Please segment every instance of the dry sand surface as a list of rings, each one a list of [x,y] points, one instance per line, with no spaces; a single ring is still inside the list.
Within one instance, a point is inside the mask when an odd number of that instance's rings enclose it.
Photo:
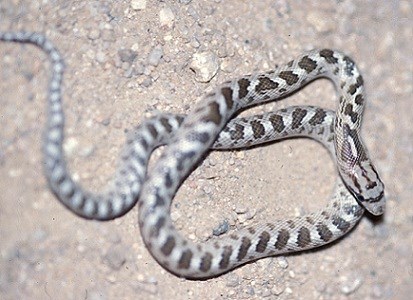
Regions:
[[[348,54],[356,61],[364,76],[368,96],[362,131],[365,142],[386,186],[387,210],[383,218],[372,218],[366,215],[352,232],[338,242],[315,251],[259,260],[213,279],[202,281],[181,279],[164,270],[151,256],[143,244],[137,224],[137,207],[121,218],[108,222],[88,221],[77,217],[61,205],[49,190],[42,172],[40,144],[45,115],[45,100],[49,65],[44,54],[34,46],[0,43],[0,299],[410,299],[413,292],[413,184],[413,115],[412,111],[413,81],[413,2],[408,0],[253,1],[207,0],[154,1],[148,0],[98,1],[0,0],[0,30],[23,30],[43,32],[62,51],[67,67],[64,83],[64,105],[67,118],[65,149],[73,176],[96,192],[111,178],[127,130],[158,111],[187,113],[205,92],[226,80],[254,72],[268,70],[293,58],[305,50],[324,47],[338,49]],[[264,221],[300,215],[322,207],[327,201],[337,175],[332,161],[321,145],[300,138],[242,151],[212,152],[184,183],[173,203],[172,216],[177,227],[193,241],[202,241],[212,238],[212,231],[227,219],[231,230]],[[332,84],[326,80],[318,80],[286,100],[256,107],[243,114],[260,113],[295,104],[313,104],[334,109],[336,98]],[[207,56],[205,79],[192,70],[196,55]],[[161,149],[154,154],[154,160],[159,157]]]

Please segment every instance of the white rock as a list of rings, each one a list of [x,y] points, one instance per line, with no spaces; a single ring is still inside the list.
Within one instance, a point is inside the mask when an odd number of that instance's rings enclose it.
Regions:
[[[173,12],[169,7],[165,7],[160,11],[159,18],[161,26],[165,26],[169,28],[173,27],[175,16]]]
[[[148,1],[144,0],[132,0],[131,3],[131,5],[132,9],[137,10],[142,10],[146,8],[146,2]]]
[[[312,11],[308,13],[307,17],[307,21],[313,25],[317,31],[318,32],[328,32],[333,31],[335,27],[335,23],[324,14],[321,12]]]
[[[210,52],[204,52],[200,53],[194,53],[190,67],[195,73],[195,79],[199,82],[209,82],[216,74],[219,68],[219,62],[217,57],[214,53]]]

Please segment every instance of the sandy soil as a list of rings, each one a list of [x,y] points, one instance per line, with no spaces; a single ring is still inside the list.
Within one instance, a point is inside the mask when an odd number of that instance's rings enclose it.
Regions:
[[[45,100],[48,66],[45,55],[33,46],[0,43],[0,299],[405,299],[409,299],[413,291],[413,210],[411,202],[413,191],[413,115],[410,104],[413,94],[413,6],[411,1],[363,0],[323,1],[187,1],[50,1],[2,0],[0,4],[0,30],[27,30],[43,32],[56,44],[65,58],[67,67],[64,93],[67,118],[65,147],[71,169],[78,180],[95,191],[103,187],[113,173],[126,130],[157,111],[186,113],[207,90],[228,79],[257,71],[268,70],[291,59],[305,50],[323,47],[339,49],[354,58],[363,73],[369,96],[363,126],[364,140],[386,185],[387,209],[383,218],[376,219],[366,216],[348,236],[328,247],[305,253],[264,259],[244,266],[222,276],[205,281],[194,281],[177,278],[158,265],[146,249],[140,237],[136,208],[123,217],[111,222],[86,221],[72,214],[60,204],[50,192],[42,174],[40,144],[45,114]],[[228,219],[232,229],[267,220],[298,215],[320,208],[327,200],[336,177],[334,166],[326,151],[320,145],[308,140],[293,140],[244,151],[213,152],[185,182],[174,201],[172,214],[176,224],[191,240],[202,241],[212,237],[212,230]],[[295,104],[310,104],[335,108],[335,93],[330,81],[319,80],[285,101],[259,106],[245,113],[252,114]],[[194,55],[204,53],[214,56],[219,70],[208,83],[203,83],[191,69]]]

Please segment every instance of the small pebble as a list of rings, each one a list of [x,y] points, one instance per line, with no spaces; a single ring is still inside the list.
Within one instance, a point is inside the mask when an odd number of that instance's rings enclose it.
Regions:
[[[234,210],[237,214],[245,214],[248,210],[248,208],[243,206],[236,206]]]
[[[100,38],[101,34],[99,30],[95,29],[91,29],[93,30],[90,30],[88,34],[88,38],[92,40],[96,40],[96,39]]]
[[[144,0],[132,0],[131,2],[131,6],[133,10],[142,10],[146,8],[146,2],[148,1]]]
[[[137,52],[130,49],[122,49],[118,51],[118,53],[119,57],[122,62],[126,62],[130,64],[134,61],[138,54]]]
[[[313,11],[309,11],[307,15],[307,21],[314,26],[317,31],[320,32],[329,32],[335,29],[335,23],[331,21],[331,19],[326,17],[326,15],[321,12],[314,10]]]
[[[96,54],[95,58],[97,62],[101,63],[102,64],[106,63],[107,60],[106,55],[104,52],[98,51]]]
[[[340,289],[343,294],[348,295],[352,294],[354,292],[362,285],[363,281],[363,280],[360,276],[354,275],[352,275],[351,278],[347,277],[343,277],[342,280],[341,289]]]
[[[240,285],[241,280],[239,276],[233,273],[230,273],[226,278],[226,286],[229,287],[235,287]]]
[[[63,146],[65,153],[69,156],[73,155],[74,152],[77,147],[78,147],[79,143],[77,139],[73,137],[70,137],[66,139]]]
[[[204,52],[200,53],[194,53],[190,67],[195,73],[195,79],[199,82],[208,82],[216,75],[219,68],[219,62],[217,56],[211,52]]]
[[[218,236],[223,234],[227,232],[228,232],[229,228],[229,224],[228,220],[224,220],[223,222],[218,225],[219,226],[214,229],[213,230],[213,235]]]
[[[272,296],[270,295],[272,294],[270,289],[265,289],[261,292],[261,296],[265,298],[268,297]]]
[[[289,265],[287,259],[285,257],[281,256],[277,257],[277,262],[279,266],[283,269],[287,269]]]
[[[153,66],[157,67],[163,55],[163,50],[161,46],[159,45],[153,49],[149,55],[148,59],[148,63]]]
[[[274,295],[278,296],[282,294],[284,292],[285,288],[285,286],[278,284],[276,285],[271,289],[271,293]]]
[[[166,7],[162,9],[161,10],[159,14],[159,18],[161,26],[165,26],[169,28],[173,27],[175,16],[173,12],[170,7]]]
[[[119,270],[126,261],[126,252],[124,248],[120,246],[112,246],[107,252],[104,257],[103,260],[107,266],[108,265],[111,269],[115,270]]]

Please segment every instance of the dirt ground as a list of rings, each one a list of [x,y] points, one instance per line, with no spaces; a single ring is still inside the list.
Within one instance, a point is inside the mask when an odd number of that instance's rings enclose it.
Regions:
[[[67,67],[64,80],[64,101],[67,118],[65,150],[75,178],[95,191],[103,187],[114,171],[120,150],[125,140],[125,131],[158,111],[185,113],[211,88],[226,80],[253,72],[269,70],[290,60],[305,50],[324,47],[338,49],[351,56],[363,72],[368,96],[362,133],[365,142],[386,186],[387,208],[383,218],[364,217],[357,227],[343,239],[327,247],[304,253],[264,259],[246,265],[219,277],[203,281],[181,279],[165,271],[151,256],[142,242],[137,224],[137,207],[121,218],[108,222],[86,221],[74,215],[61,205],[49,190],[42,173],[40,144],[45,115],[45,99],[49,65],[44,54],[34,46],[0,43],[0,299],[365,299],[410,299],[413,292],[413,162],[413,118],[412,107],[413,85],[413,4],[410,0],[250,1],[201,0],[159,1],[127,0],[107,1],[51,1],[1,0],[0,5],[0,30],[22,30],[42,32],[54,42],[64,56]],[[212,152],[183,185],[174,201],[172,216],[177,227],[192,240],[203,241],[211,237],[213,230],[227,220],[231,230],[264,221],[300,215],[322,207],[326,202],[337,177],[333,163],[321,145],[300,138],[242,151]],[[244,114],[260,113],[295,104],[313,104],[334,109],[336,98],[332,84],[326,80],[318,80],[284,101],[255,107]],[[204,54],[208,57],[206,74],[200,74],[194,65],[195,56]],[[159,156],[160,150],[154,154],[154,161]]]

